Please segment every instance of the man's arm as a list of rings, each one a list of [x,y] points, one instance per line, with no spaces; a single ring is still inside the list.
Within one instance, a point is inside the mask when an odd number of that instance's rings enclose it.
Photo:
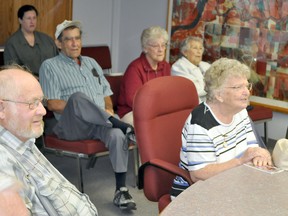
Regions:
[[[112,100],[110,96],[108,96],[104,98],[105,102],[105,111],[113,116],[114,115],[113,104]]]
[[[50,98],[47,102],[47,107],[49,111],[50,109],[50,111],[58,113],[58,114],[62,114],[67,102],[63,100],[51,99]]]
[[[18,192],[22,186],[20,182],[17,181],[17,180],[7,176],[5,177],[0,176],[1,187],[0,188],[0,215],[4,215],[8,216],[17,215],[27,216],[30,215],[27,208],[26,207],[24,202],[18,193]]]
[[[13,50],[13,46],[10,44],[5,46],[3,57],[4,59],[4,64],[11,64],[13,62],[19,64],[21,64],[20,60],[18,59],[14,49]]]

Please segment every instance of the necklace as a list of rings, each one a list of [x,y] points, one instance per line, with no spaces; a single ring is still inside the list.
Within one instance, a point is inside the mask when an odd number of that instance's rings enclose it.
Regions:
[[[223,134],[225,135],[222,135],[224,140],[223,143],[223,147],[226,148],[228,147],[228,143],[226,142],[227,134]]]

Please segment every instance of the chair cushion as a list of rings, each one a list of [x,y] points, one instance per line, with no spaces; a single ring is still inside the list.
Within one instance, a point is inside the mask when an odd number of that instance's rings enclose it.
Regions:
[[[253,109],[249,111],[248,112],[249,115],[252,120],[252,121],[256,121],[268,119],[272,119],[273,115],[273,113],[272,109],[265,107],[261,106],[253,105]]]
[[[69,151],[79,153],[88,154],[88,155],[97,153],[101,152],[105,152],[109,150],[105,147],[104,143],[99,140],[86,140],[72,141],[62,140],[57,138],[56,135],[46,135],[45,138],[45,146],[49,148],[54,148],[56,149]]]

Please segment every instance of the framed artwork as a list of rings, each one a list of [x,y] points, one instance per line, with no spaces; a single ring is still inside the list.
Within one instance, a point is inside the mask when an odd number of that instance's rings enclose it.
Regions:
[[[188,36],[197,36],[203,38],[205,50],[203,56],[203,60],[210,63],[222,57],[237,59],[250,67],[252,72],[251,81],[253,85],[252,95],[250,99],[252,104],[260,104],[271,108],[276,111],[284,112],[288,113],[288,0],[169,0],[168,19],[168,30],[170,35],[169,60],[171,64],[178,59],[180,45],[184,38]]]

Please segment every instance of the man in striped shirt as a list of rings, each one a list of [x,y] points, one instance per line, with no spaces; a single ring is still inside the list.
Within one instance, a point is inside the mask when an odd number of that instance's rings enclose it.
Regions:
[[[126,135],[133,131],[133,127],[121,121],[114,117],[112,101],[110,97],[113,94],[100,66],[94,59],[85,56],[81,56],[82,41],[81,37],[82,33],[82,24],[78,21],[68,21],[66,20],[57,26],[55,35],[56,39],[56,44],[60,51],[59,55],[53,58],[44,61],[40,68],[40,74],[39,78],[44,94],[48,97],[47,108],[53,112],[58,121],[53,130],[57,137],[68,140],[95,139],[99,139],[103,141],[108,149],[111,163],[114,170],[116,182],[116,188],[113,201],[115,205],[122,209],[135,209],[136,205],[126,186],[126,176],[128,164],[128,144]]]

